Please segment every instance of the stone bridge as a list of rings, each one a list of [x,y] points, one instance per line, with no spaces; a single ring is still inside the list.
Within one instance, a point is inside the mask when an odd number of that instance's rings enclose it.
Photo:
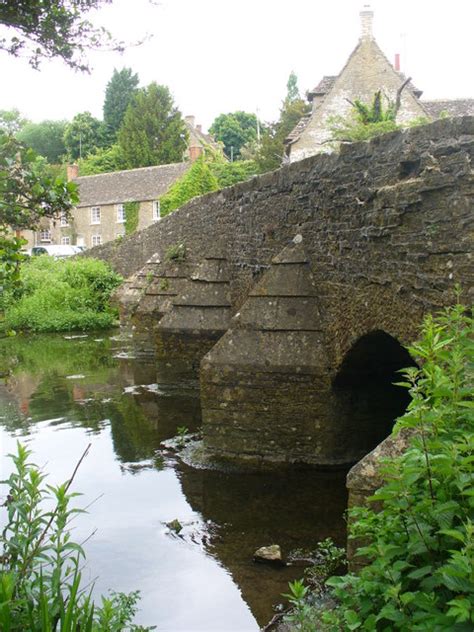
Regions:
[[[339,154],[315,156],[230,188],[194,200],[157,224],[118,243],[107,244],[92,251],[129,277],[118,295],[122,322],[131,326],[136,344],[156,356],[159,376],[171,367],[193,371],[200,376],[204,442],[216,456],[254,463],[269,461],[333,465],[357,461],[389,434],[395,418],[406,409],[406,392],[391,384],[398,379],[396,371],[411,362],[403,346],[415,339],[424,316],[454,302],[456,283],[463,287],[463,301],[472,305],[474,287],[472,251],[474,231],[473,188],[474,117],[446,120],[377,138],[370,142],[343,146]]]

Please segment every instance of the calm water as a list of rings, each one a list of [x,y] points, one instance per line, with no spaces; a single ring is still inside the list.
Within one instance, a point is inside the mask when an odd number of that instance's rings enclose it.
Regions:
[[[302,568],[275,569],[252,563],[252,555],[257,547],[278,542],[286,554],[298,547],[314,547],[319,540],[330,536],[340,543],[344,541],[343,513],[346,502],[343,472],[300,471],[258,474],[191,468],[162,448],[162,442],[176,435],[179,425],[196,431],[201,423],[197,383],[190,380],[157,383],[157,369],[148,361],[134,359],[126,341],[103,333],[79,337],[59,335],[21,337],[0,341],[0,372],[8,373],[0,382],[0,403],[1,479],[7,476],[11,465],[5,455],[14,450],[18,438],[33,448],[35,461],[47,469],[51,483],[67,479],[88,443],[92,447],[75,480],[75,490],[81,491],[80,506],[90,506],[89,513],[75,520],[74,537],[79,542],[94,533],[85,545],[88,563],[85,576],[96,581],[96,592],[140,590],[142,597],[137,622],[155,626],[163,632],[255,631],[273,616],[272,605],[281,601],[280,593],[286,591],[288,581],[302,575]],[[184,527],[179,536],[171,533],[165,524],[177,518]]]

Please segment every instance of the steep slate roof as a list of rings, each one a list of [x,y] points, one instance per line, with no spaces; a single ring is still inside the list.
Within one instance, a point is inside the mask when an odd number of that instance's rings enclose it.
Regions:
[[[447,112],[448,115],[452,117],[474,115],[474,99],[456,99],[452,100],[443,100],[421,101],[431,116],[438,118],[443,112]]]
[[[329,92],[338,76],[338,75],[334,76],[324,76],[319,83],[313,90],[309,91],[307,95],[308,101],[312,101],[315,96],[323,95]]]
[[[135,169],[75,178],[74,182],[79,186],[79,207],[130,202],[131,201],[149,201],[157,199],[167,192],[170,186],[190,168],[190,162],[179,163]]]
[[[307,114],[302,117],[297,124],[284,140],[285,144],[291,143],[298,139],[306,127],[311,117],[311,114]]]

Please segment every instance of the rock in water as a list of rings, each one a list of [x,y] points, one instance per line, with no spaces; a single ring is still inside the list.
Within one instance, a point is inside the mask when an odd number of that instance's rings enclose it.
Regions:
[[[257,562],[273,564],[278,565],[285,565],[285,564],[282,558],[281,549],[279,545],[271,545],[262,547],[255,551],[254,556],[254,561]]]

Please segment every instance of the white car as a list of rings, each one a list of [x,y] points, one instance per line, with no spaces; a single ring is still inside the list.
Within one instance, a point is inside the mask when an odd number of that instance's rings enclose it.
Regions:
[[[79,246],[71,245],[42,245],[40,246],[35,246],[31,248],[31,256],[47,255],[52,256],[55,258],[63,258],[76,255],[83,251],[83,247]]]

